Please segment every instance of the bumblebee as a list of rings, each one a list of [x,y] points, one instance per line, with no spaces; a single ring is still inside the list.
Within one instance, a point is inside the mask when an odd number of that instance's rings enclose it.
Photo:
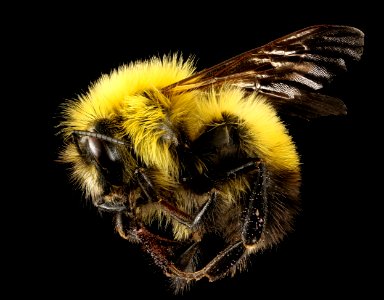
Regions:
[[[337,75],[347,70],[349,64],[360,59],[363,53],[364,35],[358,28],[335,25],[319,25],[302,29],[201,71],[196,71],[193,58],[184,59],[178,54],[156,57],[123,65],[93,83],[87,92],[63,104],[60,130],[64,143],[59,155],[61,161],[69,165],[71,179],[101,212],[112,214],[115,229],[121,237],[140,246],[171,281],[175,293],[182,292],[195,282],[203,278],[214,281],[246,269],[251,255],[276,245],[292,230],[295,217],[300,211],[300,187],[301,181],[300,158],[293,139],[281,117],[283,115],[306,119],[332,115],[345,115],[348,109],[342,100],[319,93],[320,89]]]

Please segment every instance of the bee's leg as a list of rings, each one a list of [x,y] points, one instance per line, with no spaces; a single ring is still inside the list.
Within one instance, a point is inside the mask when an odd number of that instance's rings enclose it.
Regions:
[[[123,213],[121,212],[117,212],[115,216],[115,228],[119,235],[123,238],[132,242],[139,243],[141,242],[139,237],[138,236],[136,230],[137,229],[130,224],[128,230],[123,221]]]
[[[262,234],[264,228],[267,209],[266,181],[265,167],[262,161],[259,165],[259,171],[257,174],[251,190],[245,202],[244,218],[244,222],[242,230],[242,238],[243,242],[246,247],[251,247],[255,245],[259,240]]]
[[[199,280],[206,277],[211,281],[214,281],[223,277],[230,272],[233,266],[237,264],[246,257],[246,248],[242,242],[240,241],[228,247],[222,251],[203,268],[197,271],[190,271],[189,265],[187,263],[181,270],[170,257],[174,256],[172,252],[172,242],[175,243],[174,241],[166,240],[159,240],[159,238],[143,227],[142,228],[134,229],[132,233],[133,233],[147,253],[152,256],[157,266],[159,266],[167,276],[187,282],[195,280]],[[197,244],[195,243],[190,246],[185,252],[189,259],[186,262],[190,263],[197,249]]]
[[[240,241],[228,247],[222,251],[214,258],[203,268],[197,271],[193,272],[187,272],[179,269],[173,264],[168,264],[166,269],[165,274],[171,277],[182,279],[187,282],[193,280],[199,280],[205,277],[209,279],[211,282],[219,279],[225,276],[232,270],[234,266],[239,264],[242,260],[246,258],[247,250],[243,242]]]
[[[242,238],[245,245],[250,246],[254,245],[257,243],[261,236],[264,226],[267,207],[266,191],[265,190],[266,186],[265,182],[266,180],[264,163],[261,160],[257,159],[230,170],[222,175],[218,182],[221,180],[227,180],[231,178],[258,170],[250,192],[245,200],[244,223],[242,230]]]
[[[123,212],[118,212],[115,216],[115,228],[119,235],[123,238],[132,242],[142,244],[144,243],[148,244],[152,244],[148,242],[151,240],[158,242],[169,245],[172,244],[177,244],[177,242],[173,240],[168,239],[157,236],[154,239],[154,235],[147,231],[144,226],[134,223],[124,224],[123,217],[124,217]],[[146,237],[148,238],[143,238],[143,236]],[[142,233],[145,232],[145,234]]]
[[[258,170],[261,163],[262,162],[258,159],[255,159],[236,168],[229,170],[222,175],[221,176],[223,180],[224,179],[226,180],[237,176],[240,175],[248,173],[252,171]]]
[[[225,276],[231,270],[233,266],[237,264],[246,257],[246,248],[241,240],[223,250],[202,269],[194,272],[192,271],[191,263],[196,252],[198,243],[193,243],[184,253],[183,260],[177,262],[178,267],[170,258],[174,256],[173,249],[173,245],[178,245],[176,241],[160,238],[143,227],[137,225],[128,224],[128,229],[123,222],[123,212],[118,212],[115,217],[116,229],[122,238],[140,244],[147,253],[152,256],[155,262],[164,272],[168,276],[175,278],[180,286],[191,281],[199,280],[206,276],[210,281],[214,281]],[[179,266],[180,263],[183,267],[181,270]]]
[[[198,226],[201,221],[202,217],[207,211],[211,204],[216,201],[217,196],[217,192],[213,191],[210,195],[209,199],[207,200],[202,207],[195,216],[191,216],[180,210],[173,205],[167,201],[161,198],[157,198],[160,205],[171,214],[172,218],[173,217],[181,223],[191,229],[197,228],[195,227]]]
[[[186,272],[176,268],[174,265],[170,265],[167,274],[172,277],[181,278],[185,280],[198,280],[206,276],[210,281],[214,281],[223,277],[230,272],[235,270],[236,266],[240,264],[242,260],[246,258],[251,249],[259,240],[262,234],[264,227],[267,208],[266,187],[266,182],[265,166],[260,160],[257,164],[258,172],[250,192],[245,201],[244,218],[244,222],[241,235],[242,240],[229,246],[222,251],[203,268],[195,272]],[[234,169],[232,173],[242,172],[250,167],[252,168],[252,163]],[[253,163],[253,170],[255,170],[255,163]]]
[[[138,178],[139,185],[145,194],[148,199],[159,204],[164,209],[169,212],[171,216],[177,220],[182,224],[190,228],[195,228],[200,222],[202,217],[206,212],[210,206],[216,199],[216,191],[211,192],[211,196],[209,198],[196,215],[192,216],[179,209],[172,204],[168,201],[161,197],[155,190],[153,185],[151,181],[146,174],[144,169],[141,168],[136,170],[136,174]]]

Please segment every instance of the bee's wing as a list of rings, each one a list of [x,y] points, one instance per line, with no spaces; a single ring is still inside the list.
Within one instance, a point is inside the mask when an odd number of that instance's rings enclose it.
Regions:
[[[258,48],[248,51],[209,68],[203,70],[183,80],[164,88],[164,92],[175,93],[212,87],[219,87],[225,84],[239,87],[248,92],[264,94],[278,110],[305,118],[334,114],[346,114],[346,108],[343,102],[339,99],[324,95],[316,92],[333,79],[336,74],[346,71],[349,62],[359,60],[363,52],[364,40],[364,33],[354,27],[333,25],[319,25],[306,28],[287,35]]]

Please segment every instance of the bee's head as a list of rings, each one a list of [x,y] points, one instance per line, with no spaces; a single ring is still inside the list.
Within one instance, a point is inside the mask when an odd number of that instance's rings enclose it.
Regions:
[[[72,179],[78,183],[85,192],[87,197],[92,199],[92,202],[98,207],[107,203],[117,203],[120,205],[128,200],[126,198],[127,192],[137,189],[134,172],[139,165],[129,140],[118,139],[118,121],[104,120],[99,120],[88,130],[76,130],[72,131],[71,138],[61,155],[62,161],[66,163],[70,163],[72,168]]]
[[[145,167],[152,175],[153,179],[159,186],[168,188],[178,176],[179,171],[177,159],[174,149],[179,142],[177,131],[173,125],[175,117],[180,116],[180,111],[173,115],[171,113],[174,104],[160,92],[161,88],[175,82],[192,74],[194,68],[191,60],[184,62],[178,55],[174,55],[122,66],[108,74],[102,76],[95,82],[90,85],[87,92],[70,101],[66,101],[62,106],[62,115],[64,119],[60,124],[62,137],[66,142],[60,160],[71,165],[71,177],[85,193],[86,197],[92,199],[95,204],[102,196],[113,193],[115,189],[126,190],[118,193],[134,199],[138,196],[132,194],[137,187],[135,171],[139,167]]]

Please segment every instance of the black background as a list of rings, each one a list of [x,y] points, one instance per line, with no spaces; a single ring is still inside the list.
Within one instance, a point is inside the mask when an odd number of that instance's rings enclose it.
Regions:
[[[191,9],[191,3],[158,7],[148,3],[140,7],[98,7],[98,12],[72,7],[34,7],[28,17],[19,16],[20,32],[9,32],[16,57],[12,62],[21,66],[12,78],[24,81],[23,88],[14,90],[20,100],[16,102],[33,120],[23,125],[21,151],[20,157],[33,163],[25,175],[19,168],[17,175],[25,178],[12,190],[17,207],[9,211],[12,220],[8,226],[12,242],[7,243],[10,267],[6,278],[20,288],[12,289],[14,295],[26,291],[37,296],[77,296],[90,297],[103,295],[123,298],[159,296],[173,297],[166,278],[146,259],[137,247],[122,239],[115,233],[110,219],[98,213],[69,182],[64,166],[56,162],[60,139],[56,136],[59,106],[65,99],[74,98],[78,93],[86,91],[89,83],[121,64],[155,55],[178,51],[187,56],[191,54],[198,58],[197,67],[201,69],[304,27],[323,23],[355,26],[366,33],[366,48],[361,62],[352,66],[349,71],[334,81],[326,92],[344,99],[350,113],[345,117],[316,120],[298,129],[295,135],[303,164],[303,212],[297,219],[296,230],[277,247],[254,257],[252,266],[247,272],[211,284],[203,280],[182,297],[186,298],[235,296],[255,298],[281,296],[304,297],[370,294],[376,285],[368,270],[379,263],[370,259],[373,251],[371,236],[374,225],[367,216],[375,210],[369,187],[362,178],[371,176],[367,168],[374,153],[366,156],[368,137],[362,130],[371,120],[366,118],[372,107],[372,100],[368,95],[371,30],[369,13],[359,7],[346,8],[336,12],[332,6],[284,7],[274,4],[263,7],[257,4],[230,4],[235,6]]]

